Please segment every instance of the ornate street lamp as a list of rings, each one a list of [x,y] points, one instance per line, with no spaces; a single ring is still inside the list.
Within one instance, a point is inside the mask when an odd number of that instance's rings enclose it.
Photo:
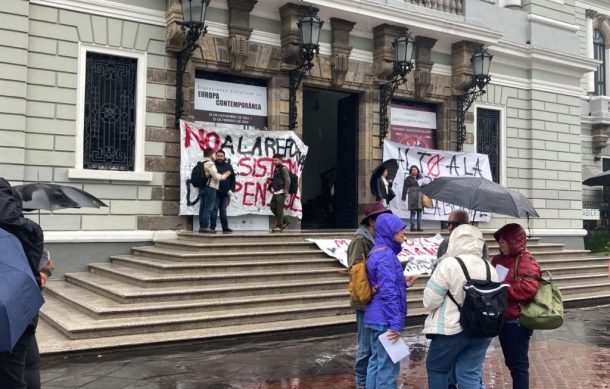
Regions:
[[[487,52],[487,49],[480,47],[470,58],[473,74],[470,86],[465,94],[458,96],[457,105],[457,150],[462,151],[464,142],[466,137],[465,115],[473,102],[481,96],[486,93],[485,88],[492,78],[489,75],[490,66],[493,56]]]
[[[297,25],[300,31],[299,62],[299,66],[289,72],[289,129],[294,130],[296,126],[297,120],[296,92],[306,71],[310,70],[314,66],[313,62],[314,56],[319,55],[319,39],[321,30],[324,23],[314,12],[310,7],[309,14],[298,20]]]
[[[184,110],[183,105],[184,101],[182,88],[183,84],[183,77],[192,54],[198,46],[197,42],[201,36],[208,32],[205,23],[205,19],[210,0],[178,0],[182,7],[183,17],[183,21],[178,23],[181,27],[186,39],[182,50],[177,53],[176,88],[175,111],[175,126],[179,129],[179,121]]]
[[[380,85],[380,130],[379,137],[381,146],[388,132],[389,123],[388,114],[388,106],[391,102],[394,92],[398,87],[406,82],[406,77],[413,68],[413,64],[412,60],[415,46],[414,43],[414,37],[410,34],[406,28],[402,28],[397,38],[393,41],[392,46],[395,51],[394,68],[391,77],[391,81]]]

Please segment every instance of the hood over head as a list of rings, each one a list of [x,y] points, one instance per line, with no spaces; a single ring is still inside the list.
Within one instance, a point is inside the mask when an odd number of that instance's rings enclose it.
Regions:
[[[6,179],[0,177],[0,223],[11,223],[22,217],[23,217],[22,202],[20,194],[12,187]]]
[[[480,258],[482,257],[482,252],[485,241],[481,232],[477,227],[469,224],[463,224],[454,229],[449,237],[447,253],[446,256],[450,257],[454,257],[467,254],[470,254]]]
[[[504,239],[510,247],[510,255],[519,255],[527,251],[527,237],[526,233],[524,229],[521,225],[515,223],[511,223],[504,226],[494,233],[495,240],[499,242],[500,238]]]
[[[394,240],[393,236],[398,232],[406,228],[406,224],[397,216],[392,214],[386,214],[384,213],[377,217],[375,229],[375,246],[385,246],[393,250],[396,255],[402,250],[401,244]]]

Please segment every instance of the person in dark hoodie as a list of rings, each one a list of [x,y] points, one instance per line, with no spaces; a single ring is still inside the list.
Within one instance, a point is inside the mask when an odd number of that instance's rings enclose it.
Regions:
[[[44,239],[42,230],[39,225],[23,216],[22,203],[20,195],[10,185],[4,178],[0,178],[0,227],[18,238],[22,245],[32,273],[38,284],[42,288],[41,276],[39,270],[40,261],[42,257],[44,246]],[[35,333],[38,320],[38,316],[36,316],[16,344],[12,352],[0,353],[0,388],[7,389],[20,389],[24,388],[33,389],[40,388],[40,357]]]
[[[367,204],[364,208],[364,218],[362,219],[360,228],[356,232],[347,249],[349,270],[354,265],[363,261],[369,254],[374,244],[375,227],[377,217],[382,214],[391,212],[385,208],[381,202]],[[369,334],[368,330],[364,324],[364,313],[366,308],[366,304],[360,303],[350,298],[350,305],[356,311],[356,316],[358,343],[355,366],[355,380],[357,389],[365,388],[366,382],[368,363],[371,353]]]
[[[364,323],[369,330],[369,336],[372,354],[369,360],[367,374],[366,389],[396,388],[398,375],[400,368],[400,363],[393,363],[390,357],[379,340],[379,336],[387,332],[389,341],[395,341],[399,339],[404,328],[407,311],[406,288],[415,282],[414,278],[407,284],[403,274],[403,269],[397,256],[402,249],[406,224],[397,216],[390,214],[382,214],[376,219],[375,236],[375,243],[369,255],[366,266],[369,283],[377,289],[365,311]]]
[[[528,354],[529,344],[533,331],[519,324],[519,317],[522,305],[532,300],[538,291],[541,274],[540,266],[537,261],[527,248],[527,239],[525,230],[521,225],[514,223],[506,225],[493,234],[500,247],[500,254],[494,256],[491,262],[493,266],[501,265],[509,269],[504,282],[510,285],[508,289],[507,304],[504,314],[504,324],[499,335],[499,339],[505,360],[506,365],[510,371],[513,382],[513,389],[529,389],[529,363]]]

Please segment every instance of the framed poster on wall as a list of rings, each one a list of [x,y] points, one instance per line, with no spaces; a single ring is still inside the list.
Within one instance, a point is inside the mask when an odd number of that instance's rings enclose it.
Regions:
[[[433,149],[437,149],[436,132],[437,127],[436,116],[436,107],[433,105],[412,104],[406,103],[392,102],[391,108],[390,131],[390,137],[391,141],[405,145]]]

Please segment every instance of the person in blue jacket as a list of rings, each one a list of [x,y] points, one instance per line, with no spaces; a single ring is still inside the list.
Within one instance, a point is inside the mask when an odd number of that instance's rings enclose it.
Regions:
[[[377,218],[375,234],[375,244],[370,253],[366,266],[368,279],[371,286],[376,291],[366,309],[364,318],[365,326],[370,329],[371,356],[368,363],[366,389],[373,389],[396,388],[400,363],[394,364],[378,339],[380,335],[389,332],[389,338],[394,341],[398,340],[404,327],[407,310],[406,297],[407,280],[403,277],[403,270],[396,254],[401,252],[406,225],[399,217],[391,214],[382,214]],[[409,286],[415,282],[414,278],[408,280]]]

